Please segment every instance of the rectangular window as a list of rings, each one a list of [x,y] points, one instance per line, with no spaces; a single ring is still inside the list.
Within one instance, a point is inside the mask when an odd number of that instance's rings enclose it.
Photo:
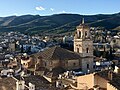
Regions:
[[[89,49],[87,47],[86,49],[86,53],[89,53]]]
[[[89,69],[89,64],[87,64],[87,69]]]
[[[44,63],[46,67],[47,65],[46,61],[45,63]]]
[[[73,66],[76,66],[76,63],[73,63]]]
[[[85,36],[87,36],[87,31],[85,31]]]
[[[79,53],[79,48],[77,48],[77,53]]]

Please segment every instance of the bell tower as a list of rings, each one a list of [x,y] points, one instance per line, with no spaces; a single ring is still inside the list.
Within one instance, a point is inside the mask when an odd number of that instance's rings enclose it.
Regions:
[[[88,71],[92,72],[93,70],[93,43],[90,33],[90,27],[86,24],[84,23],[84,19],[83,17],[82,23],[78,26],[75,28],[77,29],[75,33],[74,40],[74,52],[79,53],[82,58],[81,63],[81,67],[83,70],[83,72],[87,72]]]
[[[93,56],[93,42],[91,38],[90,31],[90,27],[84,23],[84,19],[83,19],[81,24],[79,26],[78,25],[76,29],[77,29],[75,33],[74,42],[74,52],[75,52],[79,53],[82,57],[89,56]]]

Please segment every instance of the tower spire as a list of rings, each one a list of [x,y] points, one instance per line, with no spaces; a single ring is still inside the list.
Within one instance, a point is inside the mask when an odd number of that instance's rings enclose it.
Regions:
[[[82,18],[82,24],[84,24],[84,18]]]

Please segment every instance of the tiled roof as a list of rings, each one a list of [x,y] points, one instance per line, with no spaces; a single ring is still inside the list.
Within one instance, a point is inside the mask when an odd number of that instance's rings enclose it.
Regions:
[[[40,76],[34,75],[30,75],[32,76],[26,77],[24,79],[26,82],[27,85],[29,82],[33,84],[34,84],[36,89],[34,90],[58,90],[54,87],[56,86],[50,86],[50,84],[47,80]]]
[[[110,85],[111,84],[119,90],[120,90],[120,73],[116,73],[112,72],[112,80],[109,79],[108,75],[109,71],[108,70],[104,70],[106,71],[102,71],[95,74],[98,75],[103,78],[109,81]]]
[[[0,90],[16,90],[16,81],[12,78],[0,78]]]
[[[47,49],[44,51],[37,54],[38,56],[44,58],[42,59],[51,60],[69,60],[80,59],[80,55],[74,52],[64,49],[60,47],[54,46],[56,47],[52,47],[48,49]]]
[[[66,69],[64,69],[60,67],[57,67],[55,68],[51,71],[47,72],[46,75],[48,77],[58,77],[58,75],[66,71],[64,70]]]
[[[28,86],[28,83],[31,83],[35,85],[35,90],[57,90],[54,85],[51,85],[47,80],[40,76],[30,75],[32,76],[24,77],[25,84]],[[16,90],[16,80],[20,80],[20,77],[10,78],[12,77],[7,77],[5,78],[0,78],[0,90]],[[29,90],[26,88],[25,86],[25,90]]]

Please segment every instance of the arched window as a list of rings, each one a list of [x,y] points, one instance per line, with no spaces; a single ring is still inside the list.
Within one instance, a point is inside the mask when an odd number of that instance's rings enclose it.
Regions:
[[[79,38],[81,38],[81,31],[79,31]]]
[[[86,53],[89,53],[89,49],[87,47],[86,49]]]

